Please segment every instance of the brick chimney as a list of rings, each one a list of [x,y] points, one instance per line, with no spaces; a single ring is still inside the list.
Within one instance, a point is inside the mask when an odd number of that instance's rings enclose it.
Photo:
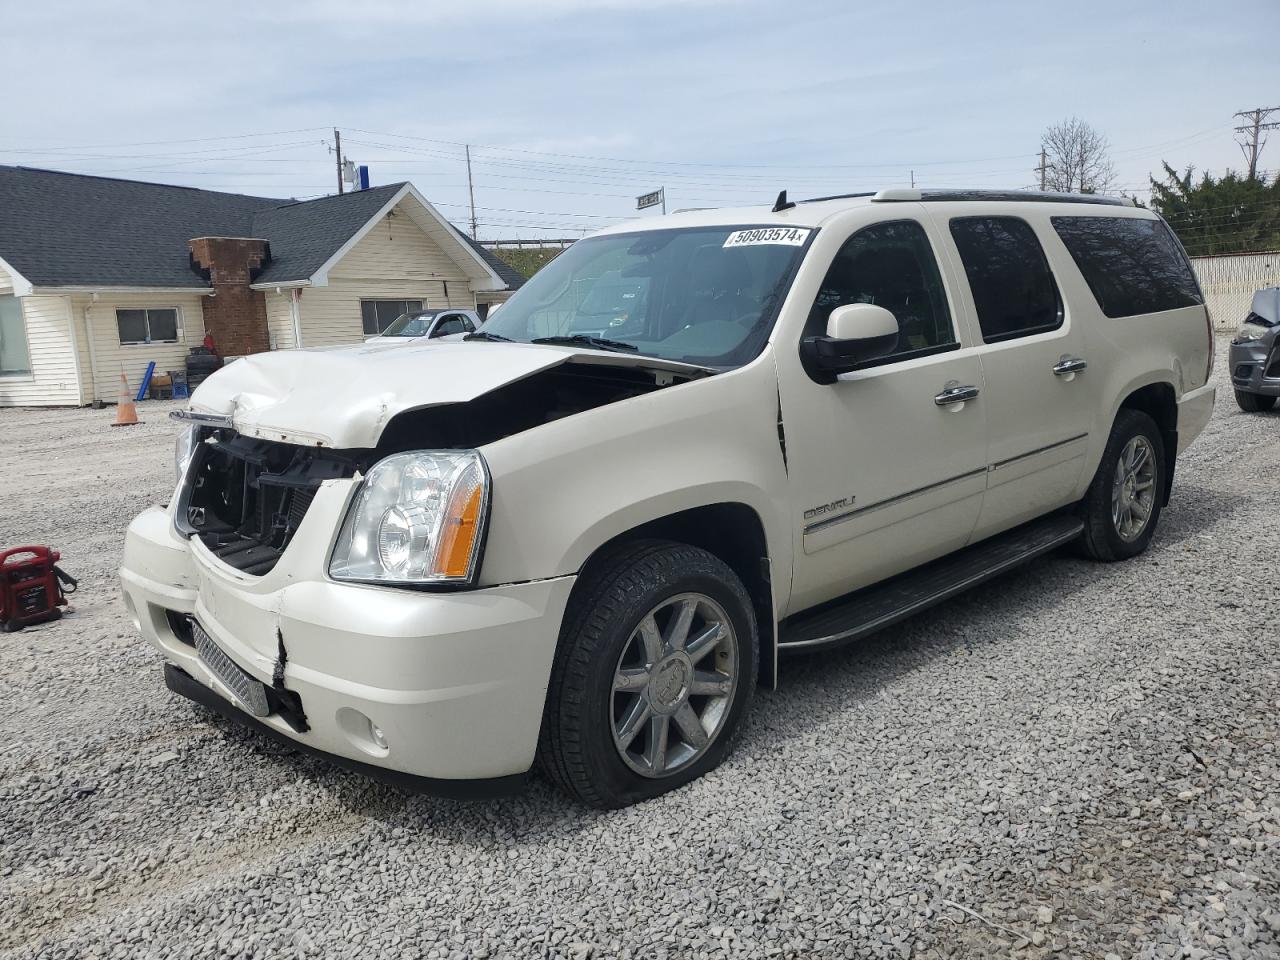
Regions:
[[[264,292],[250,289],[249,285],[269,258],[268,242],[262,239],[215,237],[199,237],[189,241],[193,267],[208,279],[216,294],[203,300],[203,314],[206,331],[212,335],[218,351],[222,356],[238,356],[267,351],[270,347]]]

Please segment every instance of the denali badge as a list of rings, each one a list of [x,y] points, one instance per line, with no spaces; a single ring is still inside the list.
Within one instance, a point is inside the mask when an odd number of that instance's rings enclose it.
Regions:
[[[804,511],[802,518],[806,521],[832,514],[853,506],[856,500],[856,496],[848,496]]]

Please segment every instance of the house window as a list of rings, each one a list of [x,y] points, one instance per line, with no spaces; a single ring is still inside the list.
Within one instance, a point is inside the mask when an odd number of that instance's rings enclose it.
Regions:
[[[0,376],[31,374],[30,360],[24,320],[20,301],[15,296],[0,296]]]
[[[366,336],[380,335],[401,315],[420,311],[424,308],[421,300],[368,300],[362,299],[360,303],[363,331]]]
[[[177,343],[180,339],[179,311],[175,308],[161,308],[159,309],[116,309],[116,317],[120,344]]]

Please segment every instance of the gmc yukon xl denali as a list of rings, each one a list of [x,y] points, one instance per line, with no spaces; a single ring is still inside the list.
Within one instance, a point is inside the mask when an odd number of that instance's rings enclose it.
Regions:
[[[538,762],[553,781],[588,804],[612,808],[655,796],[698,777],[726,757],[758,683],[773,684],[781,655],[847,643],[1066,544],[1099,561],[1125,560],[1147,549],[1171,490],[1177,456],[1203,429],[1213,408],[1211,327],[1184,250],[1156,214],[1108,198],[1043,194],[895,190],[757,208],[687,212],[607,229],[576,244],[535,276],[476,333],[429,342],[266,353],[242,359],[211,376],[192,396],[177,450],[178,483],[170,505],[146,510],[129,526],[121,573],[126,603],[143,635],[162,653],[171,690],[347,766],[419,789],[460,796],[512,790]]]

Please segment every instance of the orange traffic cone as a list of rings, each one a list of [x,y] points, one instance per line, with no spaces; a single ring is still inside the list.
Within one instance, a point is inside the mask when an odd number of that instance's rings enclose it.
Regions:
[[[137,415],[136,408],[126,376],[121,370],[122,389],[117,408],[117,419],[111,426],[121,426],[134,425],[140,422]]]

